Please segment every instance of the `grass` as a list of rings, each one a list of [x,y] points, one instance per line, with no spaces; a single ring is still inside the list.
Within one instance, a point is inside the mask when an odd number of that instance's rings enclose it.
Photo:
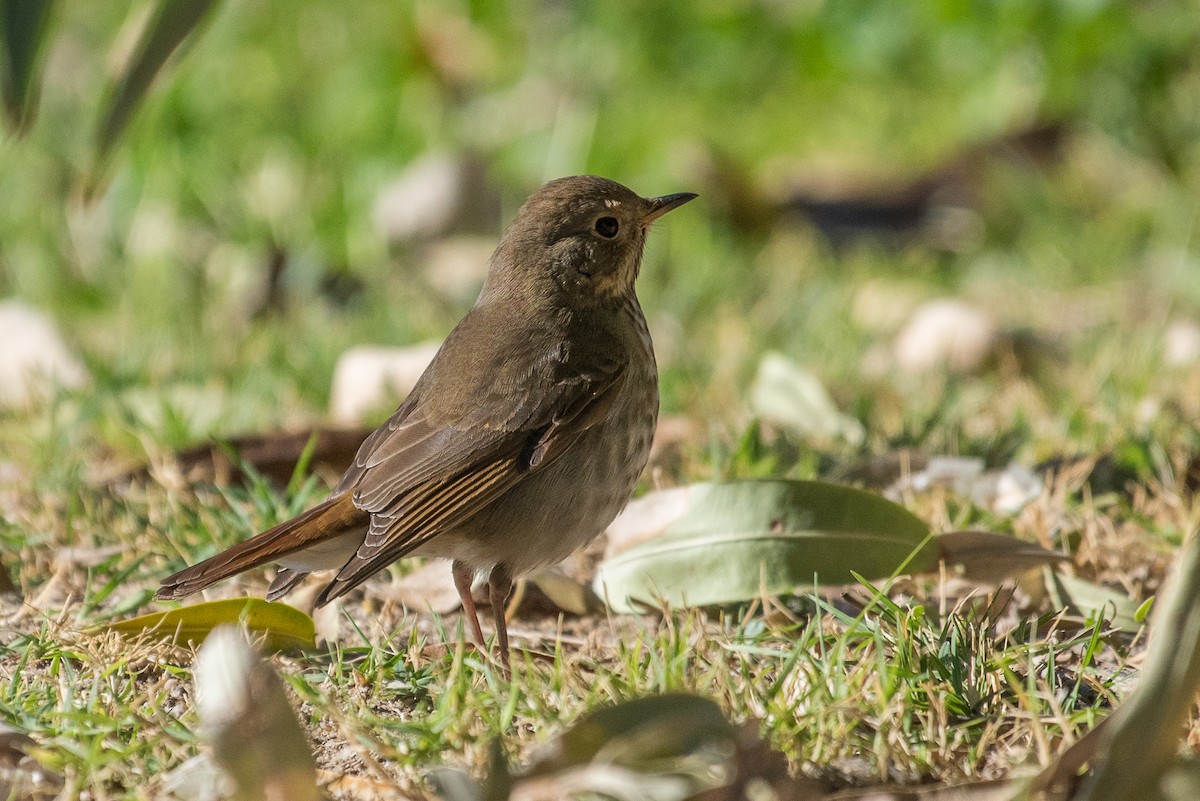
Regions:
[[[0,719],[32,733],[79,798],[156,798],[163,775],[199,750],[188,651],[82,635],[87,625],[148,610],[158,579],[305,508],[322,495],[331,476],[304,476],[288,488],[190,484],[169,467],[170,451],[205,439],[320,421],[337,355],[361,342],[405,344],[443,336],[471,301],[435,290],[420,247],[391,247],[369,224],[374,193],[426,149],[474,150],[488,163],[508,219],[529,189],[553,175],[593,170],[650,193],[699,190],[703,199],[664,221],[651,238],[639,290],[658,346],[665,416],[689,421],[689,433],[647,473],[642,489],[721,477],[821,477],[897,448],[985,458],[991,466],[1063,462],[1039,499],[1008,516],[937,488],[901,499],[936,530],[987,528],[1071,554],[1070,570],[1141,602],[1157,593],[1174,549],[1198,528],[1200,363],[1167,364],[1162,339],[1173,320],[1200,321],[1195,81],[1196,20],[1183,4],[1008,4],[987,14],[946,4],[660,4],[654,11],[537,6],[515,1],[493,5],[366,4],[352,17],[333,2],[228,4],[133,125],[105,197],[89,208],[69,201],[119,9],[66,7],[48,66],[41,120],[27,141],[0,144],[0,288],[52,313],[93,374],[91,387],[36,409],[0,412],[0,544],[20,599],[0,609]],[[1146,638],[1060,612],[1035,578],[1018,583],[1013,601],[989,607],[987,592],[929,579],[736,609],[653,617],[531,617],[513,622],[524,644],[511,686],[460,640],[461,619],[410,613],[385,600],[382,577],[343,607],[337,642],[317,653],[277,658],[325,769],[387,776],[414,787],[434,764],[484,766],[495,737],[518,762],[596,704],[679,688],[713,697],[734,720],[754,719],[794,769],[832,785],[967,780],[1042,765],[1101,719],[1126,695]],[[790,175],[840,174],[880,185],[937,165],[963,148],[1043,116],[1070,122],[1062,157],[1047,167],[997,158],[985,163],[953,246],[927,237],[835,247],[804,222],[737,226],[738,195],[707,167],[724,156],[761,201]],[[1029,350],[968,374],[910,374],[879,358],[917,303],[948,295],[984,308],[1006,332],[1033,334]],[[797,440],[755,422],[746,394],[763,354],[774,349],[812,370],[867,433],[862,444]],[[91,480],[109,464],[149,459],[156,481],[112,494]],[[285,307],[254,313],[271,249],[286,253]],[[262,575],[223,584],[218,594],[262,593]],[[345,298],[321,289],[330,275],[362,286]],[[472,58],[446,61],[437,36]]]
[[[865,586],[842,602],[812,597],[806,605],[712,616],[676,613],[668,618],[518,619],[518,637],[530,650],[517,652],[514,684],[502,682],[491,664],[461,644],[461,619],[413,615],[368,592],[365,602],[347,605],[337,644],[312,655],[277,658],[317,744],[318,763],[330,770],[384,774],[412,786],[436,763],[486,765],[490,740],[501,736],[517,759],[590,707],[645,694],[685,688],[715,698],[734,719],[760,719],[764,736],[788,756],[795,768],[838,785],[890,781],[953,781],[1003,775],[1017,767],[1041,764],[1103,717],[1127,689],[1127,658],[1141,647],[1099,619],[1087,621],[1057,617],[1046,598],[990,607],[978,597],[955,598],[942,584],[926,583],[896,589],[896,601]],[[82,634],[83,626],[141,607],[162,570],[217,547],[305,504],[312,484],[289,498],[262,484],[247,489],[149,488],[138,498],[81,497],[71,519],[109,527],[97,542],[124,542],[118,553],[90,555],[105,546],[76,544],[81,562],[47,570],[38,558],[21,559],[21,585],[39,589],[30,607],[18,610],[0,653],[0,713],[44,742],[51,765],[83,785],[123,798],[198,750],[190,677],[190,652]],[[1077,533],[1075,572],[1122,579],[1134,598],[1153,592],[1165,560],[1142,553],[1148,534],[1120,535],[1139,500],[1097,503],[1065,479],[1009,524],[1018,535],[1039,539],[1056,530]],[[912,500],[925,519],[979,524],[979,511],[956,510],[951,497],[932,495]],[[1151,491],[1141,502],[1143,510],[1179,507]],[[61,508],[42,509],[42,525],[62,524]],[[33,541],[22,552],[46,555],[45,545]],[[262,592],[260,579],[240,591]],[[21,523],[36,531],[38,517]]]

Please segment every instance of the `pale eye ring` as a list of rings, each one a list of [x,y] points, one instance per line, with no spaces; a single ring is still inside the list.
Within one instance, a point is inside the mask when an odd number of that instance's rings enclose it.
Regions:
[[[619,223],[616,218],[609,216],[605,216],[596,220],[594,227],[596,232],[601,236],[605,238],[611,239],[615,237],[619,230]]]

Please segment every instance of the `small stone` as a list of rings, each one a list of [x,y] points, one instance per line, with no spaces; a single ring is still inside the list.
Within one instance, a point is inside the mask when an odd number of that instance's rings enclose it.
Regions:
[[[491,255],[496,245],[496,240],[490,237],[460,236],[432,242],[426,250],[424,261],[425,271],[430,285],[447,297],[453,299],[472,296],[478,292],[486,276]]]
[[[920,287],[912,284],[874,279],[863,283],[854,293],[851,310],[852,319],[858,327],[865,331],[880,334],[891,334],[898,330],[910,317],[921,301]]]
[[[486,168],[482,161],[469,155],[434,152],[421,157],[379,192],[371,212],[375,230],[389,242],[427,241],[454,233],[477,233],[494,232],[500,221],[500,197],[488,180]]]
[[[360,346],[347,351],[338,359],[334,372],[331,394],[331,415],[335,422],[349,424],[358,423],[370,412],[385,408],[394,408],[412,389],[439,349],[441,342],[428,342],[408,347]]]
[[[959,373],[969,373],[981,369],[992,355],[999,341],[999,332],[994,322],[986,313],[971,305],[956,299],[938,299],[926,303],[919,307],[895,339],[894,352],[899,368],[911,374],[922,374],[940,367]]]
[[[79,358],[69,349],[52,320],[44,313],[19,301],[11,299],[0,302],[0,407],[28,407],[47,399],[59,388],[76,389],[84,387],[89,382],[89,375]]]
[[[1177,320],[1172,322],[1165,332],[1163,340],[1164,356],[1164,361],[1168,366],[1179,367],[1191,365],[1200,360],[1200,326],[1190,320]]]

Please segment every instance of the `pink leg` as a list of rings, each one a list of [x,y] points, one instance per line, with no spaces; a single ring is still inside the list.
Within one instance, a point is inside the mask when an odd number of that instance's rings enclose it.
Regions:
[[[452,576],[471,629],[470,637],[481,652],[486,652],[486,645],[480,624],[474,600],[471,591],[475,575],[475,571],[462,562],[455,560],[452,566]]]
[[[503,565],[498,565],[493,568],[489,578],[489,594],[498,641],[499,655],[503,673],[505,679],[511,679],[510,654],[509,643],[505,613],[505,606],[513,587],[511,572]]]

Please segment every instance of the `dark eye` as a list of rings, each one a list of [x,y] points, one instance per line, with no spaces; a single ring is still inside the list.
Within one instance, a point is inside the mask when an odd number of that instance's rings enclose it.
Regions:
[[[618,220],[614,217],[606,216],[598,219],[595,224],[595,231],[602,236],[609,239],[613,238],[617,235],[619,228]]]

